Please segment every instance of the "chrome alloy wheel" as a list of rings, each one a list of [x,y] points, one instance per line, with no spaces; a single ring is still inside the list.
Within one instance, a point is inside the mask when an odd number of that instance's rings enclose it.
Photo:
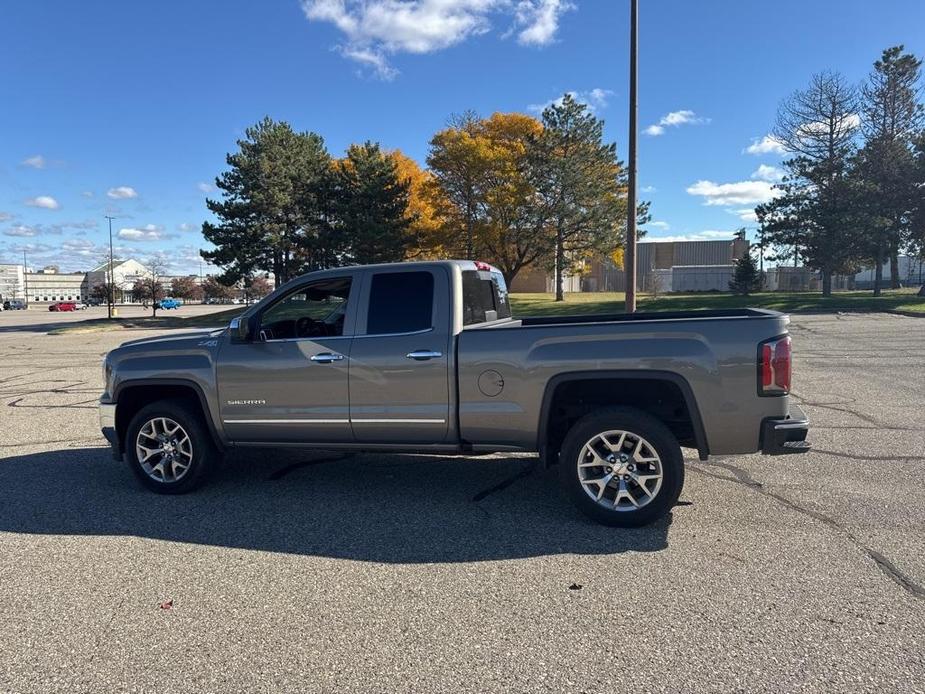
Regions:
[[[135,445],[137,459],[144,472],[155,481],[163,483],[175,483],[186,475],[192,465],[193,451],[190,437],[180,424],[167,417],[156,417],[149,420],[140,428]]]
[[[577,461],[577,473],[583,489],[588,496],[607,509],[621,512],[638,510],[651,502],[658,494],[663,482],[663,470],[660,457],[650,443],[638,435],[628,431],[614,430],[598,434],[589,440],[582,448]]]

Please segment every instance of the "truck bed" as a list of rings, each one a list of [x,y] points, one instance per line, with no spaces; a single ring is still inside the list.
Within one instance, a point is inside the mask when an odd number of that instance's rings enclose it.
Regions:
[[[705,311],[660,312],[515,319],[468,327],[458,335],[457,352],[459,414],[459,430],[462,439],[533,450],[541,433],[542,407],[551,390],[565,378],[606,379],[610,378],[669,379],[685,391],[698,411],[710,454],[738,454],[759,451],[759,426],[742,427],[741,423],[788,415],[789,397],[760,397],[757,386],[757,355],[760,342],[788,333],[789,317],[776,311],[746,308]],[[483,391],[486,378],[502,385],[499,393],[487,397]]]

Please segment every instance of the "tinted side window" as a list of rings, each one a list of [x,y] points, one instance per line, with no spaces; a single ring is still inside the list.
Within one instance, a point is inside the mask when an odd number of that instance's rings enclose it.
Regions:
[[[384,273],[374,275],[371,283],[367,324],[367,334],[379,334],[402,333],[428,329],[432,327],[432,320],[434,285],[433,275],[428,271]]]

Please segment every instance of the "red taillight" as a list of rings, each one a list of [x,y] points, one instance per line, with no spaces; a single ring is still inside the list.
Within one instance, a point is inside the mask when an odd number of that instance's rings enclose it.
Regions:
[[[772,363],[774,371],[774,384],[784,391],[789,392],[791,385],[791,340],[789,336],[777,342],[775,346],[774,357]]]
[[[776,395],[789,393],[791,385],[791,372],[792,368],[791,351],[791,339],[788,335],[761,344],[759,352],[759,372],[760,394],[765,395]]]
[[[761,359],[760,363],[761,375],[761,383],[762,389],[766,389],[773,384],[773,369],[771,364],[773,357],[773,350],[771,344],[765,344],[761,346]]]

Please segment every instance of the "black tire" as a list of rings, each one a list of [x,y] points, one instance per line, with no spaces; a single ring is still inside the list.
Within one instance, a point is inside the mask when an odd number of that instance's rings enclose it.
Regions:
[[[132,419],[127,429],[124,448],[126,461],[142,485],[154,492],[165,494],[179,494],[192,491],[203,483],[218,461],[219,454],[200,412],[182,400],[161,400],[143,407]],[[143,427],[150,422],[162,418],[167,419],[179,425],[188,436],[191,446],[191,456],[186,470],[174,480],[157,479],[147,472],[136,450],[136,442]]]
[[[637,527],[649,524],[666,515],[677,502],[684,484],[684,464],[679,444],[669,429],[661,422],[647,413],[628,407],[613,407],[592,412],[576,422],[568,432],[562,446],[558,464],[561,483],[566,494],[582,513],[601,524],[617,527]],[[618,495],[616,487],[600,485],[593,486],[582,483],[579,477],[579,458],[585,446],[597,435],[616,430],[628,432],[643,439],[660,459],[662,471],[661,485],[652,498],[638,508],[632,508],[626,497],[618,501],[625,510],[610,509],[590,496],[586,489],[596,489],[606,497]],[[633,480],[625,483],[635,499],[646,501],[643,491]],[[585,473],[589,478],[598,474],[596,466]],[[616,478],[610,485],[620,485]],[[655,481],[647,483],[649,487],[654,487]],[[606,467],[600,474],[609,474]],[[627,437],[631,447],[634,439]]]

